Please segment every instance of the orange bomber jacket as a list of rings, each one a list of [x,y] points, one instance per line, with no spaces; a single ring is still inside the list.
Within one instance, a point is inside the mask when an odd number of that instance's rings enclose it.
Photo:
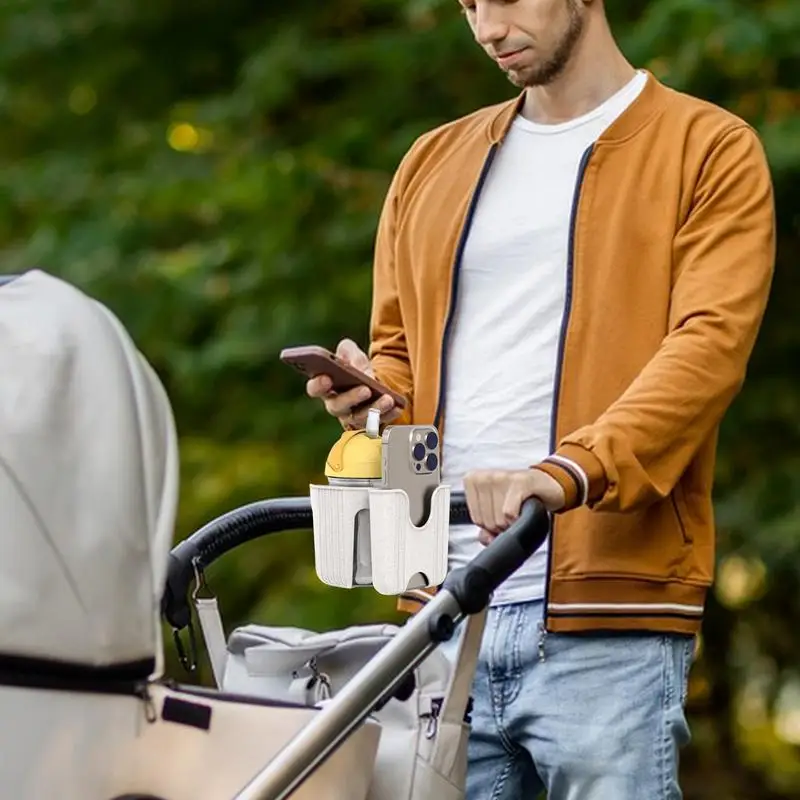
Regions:
[[[768,299],[775,259],[774,199],[769,168],[760,141],[751,126],[721,108],[669,88],[650,75],[641,95],[583,156],[575,187],[565,309],[555,390],[551,456],[531,467],[546,471],[563,486],[568,506],[553,518],[545,602],[547,630],[559,632],[597,630],[641,630],[694,634],[700,627],[707,592],[713,578],[715,539],[712,494],[718,426],[741,385]],[[409,408],[400,422],[435,423],[446,437],[447,410],[442,406],[448,335],[457,297],[460,257],[484,179],[522,100],[521,96],[437,128],[416,140],[394,175],[381,215],[376,242],[370,354],[376,376],[409,398]],[[421,600],[417,591],[400,599],[401,608],[413,612]]]

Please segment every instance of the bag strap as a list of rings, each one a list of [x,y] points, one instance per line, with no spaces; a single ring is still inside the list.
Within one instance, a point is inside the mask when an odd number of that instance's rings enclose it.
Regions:
[[[463,721],[466,713],[472,689],[481,643],[486,621],[487,612],[485,610],[469,616],[465,624],[465,629],[460,642],[455,666],[447,689],[440,716],[441,721],[459,724]]]
[[[227,648],[223,625],[219,611],[217,597],[195,597],[194,602],[203,637],[217,688],[222,688],[227,656]]]
[[[450,775],[458,756],[462,727],[469,702],[480,650],[487,614],[485,610],[468,617],[463,634],[460,641],[456,660],[439,717],[436,738],[431,755],[431,764],[440,774]]]

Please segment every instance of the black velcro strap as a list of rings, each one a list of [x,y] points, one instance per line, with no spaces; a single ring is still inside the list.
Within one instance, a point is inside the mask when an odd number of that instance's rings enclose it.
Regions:
[[[162,719],[169,722],[197,728],[201,730],[209,730],[212,712],[211,706],[167,696],[164,702],[162,712]]]

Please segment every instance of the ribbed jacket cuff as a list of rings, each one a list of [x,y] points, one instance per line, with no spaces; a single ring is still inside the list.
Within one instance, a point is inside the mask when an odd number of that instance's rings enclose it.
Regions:
[[[579,445],[564,444],[553,454],[533,466],[547,474],[559,483],[565,495],[565,504],[561,511],[565,511],[597,501],[606,492],[607,480],[603,465],[593,453]]]

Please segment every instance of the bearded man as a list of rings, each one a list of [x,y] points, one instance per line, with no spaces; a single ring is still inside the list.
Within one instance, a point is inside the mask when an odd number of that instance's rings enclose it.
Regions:
[[[476,42],[521,91],[518,96],[427,132],[414,142],[394,176],[381,216],[376,244],[370,356],[346,339],[337,354],[409,398],[402,417],[389,396],[380,399],[384,422],[435,423],[442,434],[443,482],[465,490],[474,525],[452,527],[450,566],[462,566],[517,517],[523,499],[537,496],[552,513],[548,542],[495,593],[489,610],[476,674],[468,778],[468,800],[535,798],[545,789],[550,800],[649,800],[680,798],[677,755],[690,736],[684,711],[688,676],[714,566],[713,480],[718,426],[742,383],[768,298],[774,263],[775,225],[771,177],[761,143],[750,125],[719,107],[671,89],[626,60],[613,38],[602,0],[459,0]],[[347,427],[363,425],[364,387],[334,396],[325,376],[310,381],[307,390]],[[416,590],[401,600],[409,611],[427,596]]]

